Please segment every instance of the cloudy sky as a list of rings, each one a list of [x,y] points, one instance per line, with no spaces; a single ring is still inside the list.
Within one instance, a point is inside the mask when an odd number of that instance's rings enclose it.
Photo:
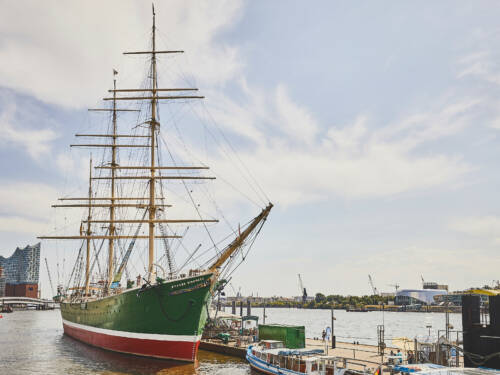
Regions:
[[[498,161],[500,157],[500,5],[494,1],[439,1],[423,3],[410,1],[231,1],[166,1],[156,4],[160,47],[186,50],[185,55],[161,61],[170,67],[159,72],[168,84],[196,85],[206,97],[199,112],[218,125],[275,207],[249,258],[234,276],[233,285],[245,294],[288,295],[298,294],[297,273],[301,274],[309,292],[369,294],[368,273],[380,290],[392,291],[390,284],[419,288],[422,275],[426,280],[446,283],[455,290],[499,280],[500,212]],[[17,247],[36,242],[36,236],[66,225],[67,218],[49,207],[59,196],[84,194],[88,151],[69,150],[75,132],[93,128],[99,121],[85,109],[98,106],[112,83],[111,69],[118,69],[121,87],[133,87],[144,72],[144,59],[124,57],[120,52],[147,47],[151,18],[151,5],[137,1],[76,1],[70,2],[0,1],[0,235],[0,255],[7,256]],[[229,218],[244,222],[259,211],[253,204],[243,205],[228,191],[218,196]],[[42,243],[42,259],[48,257],[54,277],[56,265],[75,251],[66,244]],[[210,149],[200,159],[228,173],[227,180],[239,181],[224,160]],[[240,181],[238,189],[255,201],[260,196]],[[46,268],[41,266],[41,282],[47,286]]]

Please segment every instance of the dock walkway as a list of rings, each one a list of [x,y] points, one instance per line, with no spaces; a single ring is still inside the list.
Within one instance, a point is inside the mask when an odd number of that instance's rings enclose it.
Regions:
[[[325,351],[325,354],[341,357],[346,359],[359,361],[358,369],[362,370],[364,365],[367,368],[374,369],[387,360],[378,354],[378,347],[373,345],[356,344],[344,342],[337,342],[337,347],[331,350],[331,340],[328,344],[328,349],[326,343],[321,340],[310,339],[306,339],[306,348],[311,349],[321,349]],[[247,345],[237,346],[235,341],[232,341],[227,344],[223,344],[218,340],[202,340],[200,344],[200,349],[224,354],[241,358],[245,358]],[[386,348],[385,355],[387,356],[391,349],[396,352],[398,348]]]

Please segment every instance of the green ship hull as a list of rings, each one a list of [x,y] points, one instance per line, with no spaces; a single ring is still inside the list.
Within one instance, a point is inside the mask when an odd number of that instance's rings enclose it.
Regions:
[[[145,356],[190,361],[194,361],[203,329],[207,319],[207,304],[210,294],[212,273],[173,280],[147,287],[130,289],[118,294],[96,300],[79,303],[61,302],[61,308],[64,330],[66,334],[91,345],[114,351]]]

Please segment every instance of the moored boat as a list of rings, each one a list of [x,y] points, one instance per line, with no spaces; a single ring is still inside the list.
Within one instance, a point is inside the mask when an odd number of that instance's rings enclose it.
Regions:
[[[188,361],[194,361],[195,359],[206,318],[206,304],[209,297],[212,273],[206,273],[195,277],[178,279],[139,288],[133,288],[114,295],[94,300],[90,299],[73,302],[61,302],[61,311],[65,333],[79,340],[98,347],[118,352],[145,356]]]
[[[332,356],[324,355],[324,351],[320,349],[291,349],[285,348],[282,342],[274,340],[263,340],[257,345],[248,346],[246,358],[251,368],[263,374],[278,375],[300,375],[304,374],[311,375],[367,375],[371,373],[365,365],[362,370],[352,368],[349,361],[345,359]]]

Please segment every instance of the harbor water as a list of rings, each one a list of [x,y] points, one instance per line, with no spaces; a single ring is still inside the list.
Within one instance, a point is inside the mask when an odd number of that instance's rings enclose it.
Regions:
[[[64,335],[59,311],[36,311],[28,310],[5,314],[0,321],[0,374],[104,374],[108,375],[119,374],[213,374],[228,375],[253,374],[246,363],[240,359],[199,351],[197,364],[187,364],[130,356],[114,353],[91,347]],[[377,325],[385,324],[386,343],[390,345],[390,337],[403,337],[427,336],[431,324],[431,335],[436,335],[438,329],[445,329],[445,314],[429,313],[414,313],[374,312],[364,313],[348,312],[336,310],[335,333],[339,341],[375,344],[377,336]],[[311,338],[320,337],[323,329],[330,324],[330,310],[285,309],[266,308],[266,323],[276,323],[300,325],[306,325],[306,336]],[[461,330],[461,314],[450,314],[450,322],[456,330]],[[252,308],[252,314],[259,316],[262,323],[263,308]]]
[[[377,325],[383,325],[385,332],[385,343],[390,346],[392,339],[404,337],[412,339],[417,338],[424,340],[430,336],[430,340],[435,341],[440,330],[444,332],[446,324],[446,318],[444,313],[402,312],[348,312],[344,310],[334,310],[334,333],[338,341],[377,345]],[[321,338],[322,330],[331,325],[331,310],[323,310],[276,308],[266,308],[266,324],[285,324],[305,326],[306,338]],[[449,314],[449,320],[453,331],[462,331],[461,314]],[[252,315],[259,316],[259,323],[263,323],[263,308],[252,308]]]
[[[211,353],[200,351],[197,364],[190,364],[130,356],[98,349],[79,342],[63,334],[62,324],[59,310],[45,311],[16,311],[10,314],[4,314],[0,322],[0,375],[25,375],[29,374],[52,375],[81,375],[85,374],[120,375],[128,374],[141,375],[158,374],[181,375],[201,374],[212,375],[235,375],[252,374],[248,366],[243,360]]]

